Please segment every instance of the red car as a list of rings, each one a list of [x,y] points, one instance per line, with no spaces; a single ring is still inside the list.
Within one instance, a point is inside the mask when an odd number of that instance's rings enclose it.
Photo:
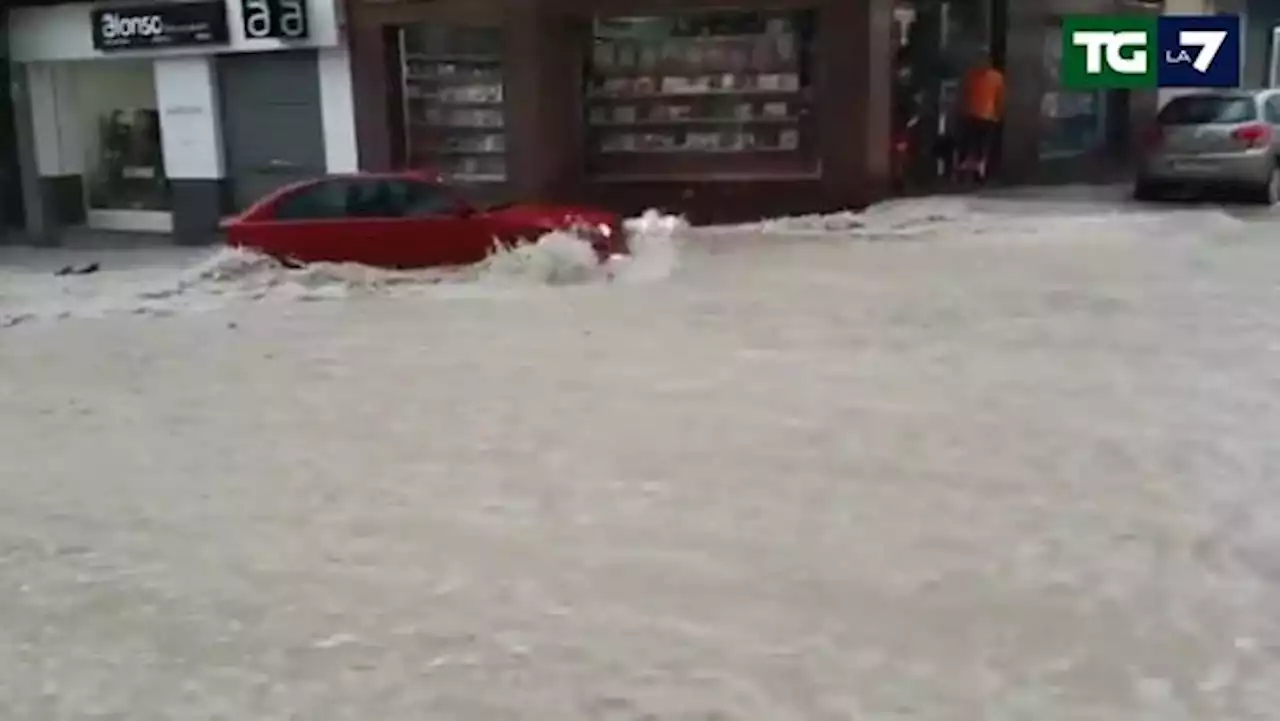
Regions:
[[[598,209],[531,204],[512,204],[483,208],[472,205],[437,176],[419,173],[363,173],[325,177],[301,182],[276,190],[242,213],[222,223],[229,246],[254,249],[287,263],[350,262],[389,268],[411,268],[470,265],[486,258],[496,247],[535,242],[549,231],[562,230],[578,233],[591,243],[602,262],[611,256],[628,252],[620,216]]]

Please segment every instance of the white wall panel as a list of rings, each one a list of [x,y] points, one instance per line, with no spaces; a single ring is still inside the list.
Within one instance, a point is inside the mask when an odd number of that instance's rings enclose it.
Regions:
[[[331,173],[345,173],[358,171],[357,140],[354,115],[354,102],[349,53],[345,47],[321,49],[318,54],[318,68],[327,171]]]
[[[28,98],[34,133],[36,163],[40,176],[55,176],[60,174],[61,168],[59,141],[57,104],[53,66],[42,64],[31,64],[26,66],[28,85]]]
[[[58,137],[61,174],[67,175],[83,173],[85,165],[85,147],[83,141],[83,130],[80,124],[82,113],[75,73],[76,66],[68,64],[58,64],[53,67],[54,88],[56,100]]]
[[[212,56],[162,57],[154,62],[156,100],[161,119],[161,134],[166,176],[172,179],[205,179],[222,177],[224,173],[216,75]]]
[[[71,66],[47,64],[26,65],[28,89],[35,145],[35,157],[39,174],[46,177],[81,173],[84,165],[83,149],[79,127],[75,125],[79,117],[73,71]]]

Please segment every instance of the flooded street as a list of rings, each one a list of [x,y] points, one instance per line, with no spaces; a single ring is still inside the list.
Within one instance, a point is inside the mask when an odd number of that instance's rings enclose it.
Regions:
[[[1263,720],[1280,708],[1280,262],[1280,220],[1195,210],[936,202],[871,214],[664,234],[618,277],[546,283],[557,260],[527,260],[463,277],[389,277],[340,268],[306,275],[184,251],[79,257],[65,251],[0,251],[0,425],[0,714],[5,719],[573,721],[968,721]],[[50,269],[87,259],[104,261],[100,274],[57,279]]]

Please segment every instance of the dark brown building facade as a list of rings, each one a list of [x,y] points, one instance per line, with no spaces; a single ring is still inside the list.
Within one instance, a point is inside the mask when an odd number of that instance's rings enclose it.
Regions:
[[[348,35],[351,46],[361,166],[369,170],[429,167],[493,196],[598,202],[629,212],[654,206],[687,213],[695,220],[733,220],[862,206],[895,193],[891,147],[900,95],[911,95],[924,129],[911,162],[920,190],[932,187],[934,139],[947,134],[946,115],[965,64],[988,51],[1006,66],[1009,90],[999,176],[1012,182],[1098,177],[1122,159],[1136,125],[1155,103],[1143,93],[1065,94],[1056,89],[1056,18],[1071,12],[1152,12],[1128,0],[446,0],[348,0]]]

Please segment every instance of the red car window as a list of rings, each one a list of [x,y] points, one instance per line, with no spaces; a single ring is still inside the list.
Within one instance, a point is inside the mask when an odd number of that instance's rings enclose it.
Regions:
[[[355,180],[348,184],[346,199],[346,209],[349,217],[364,218],[395,218],[402,217],[401,209],[397,207],[391,186],[394,181],[376,178]]]
[[[323,181],[303,187],[282,197],[275,206],[272,218],[276,220],[313,220],[342,218],[348,215],[347,197],[348,181],[340,179]]]
[[[459,200],[449,189],[437,184],[423,181],[405,180],[391,180],[389,184],[393,204],[398,214],[396,217],[423,217],[451,215],[459,208]]]

